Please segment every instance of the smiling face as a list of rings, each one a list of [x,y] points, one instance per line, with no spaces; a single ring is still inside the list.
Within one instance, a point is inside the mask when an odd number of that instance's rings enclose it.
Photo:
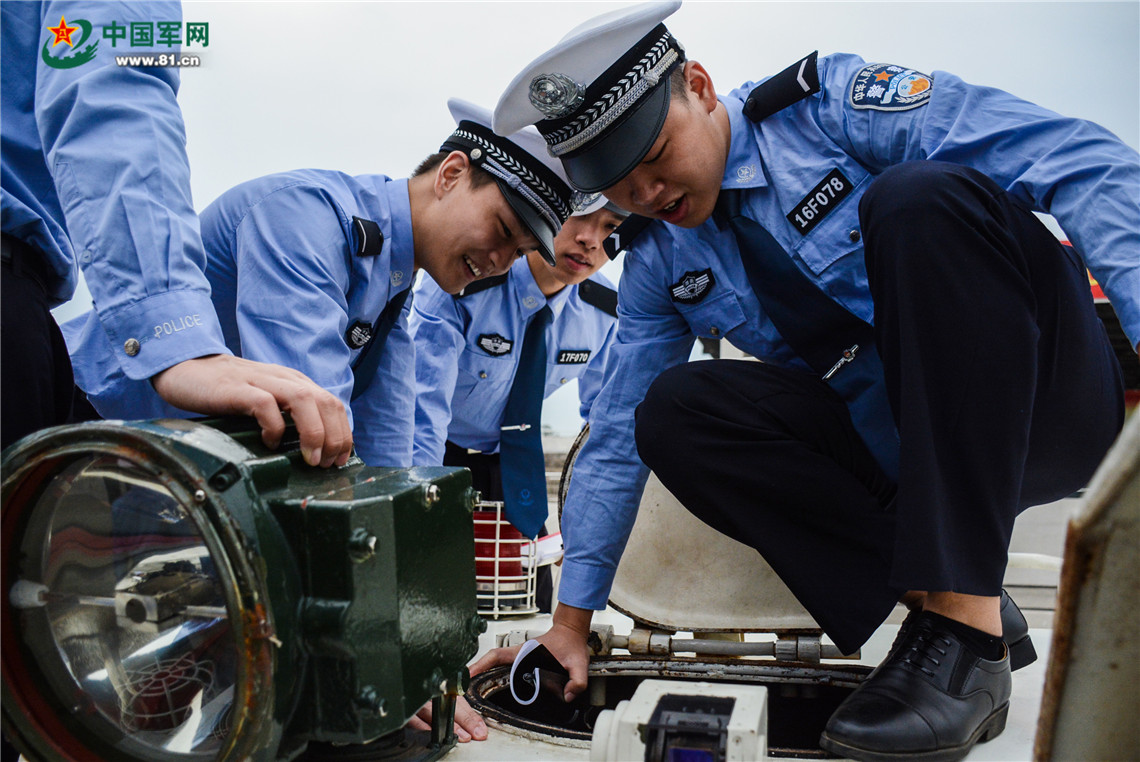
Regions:
[[[685,63],[685,77],[689,87],[681,94],[673,93],[667,117],[657,139],[644,158],[630,173],[615,185],[605,190],[605,195],[621,207],[637,214],[689,228],[702,224],[714,211],[727,159],[730,135],[727,114],[717,99],[711,80],[701,65],[692,61]]]
[[[604,241],[621,223],[624,218],[604,208],[587,215],[570,216],[555,239],[555,252],[557,264],[552,273],[563,285],[574,285],[580,283],[598,271],[608,260],[602,245]]]
[[[494,182],[472,185],[471,178],[472,169],[465,154],[455,151],[441,163],[432,178],[431,197],[422,216],[416,214],[413,206],[413,235],[416,242],[416,264],[423,267],[442,289],[449,293],[457,293],[473,281],[501,274],[507,271],[516,259],[537,247],[537,241],[516,215]]]

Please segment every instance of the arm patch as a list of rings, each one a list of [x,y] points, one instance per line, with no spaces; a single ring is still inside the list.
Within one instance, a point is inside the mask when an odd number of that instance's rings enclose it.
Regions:
[[[871,64],[860,70],[853,79],[849,95],[851,105],[857,109],[867,109],[885,111],[899,111],[912,109],[925,104],[930,98],[933,87],[933,79],[928,75],[904,67],[887,64]]]

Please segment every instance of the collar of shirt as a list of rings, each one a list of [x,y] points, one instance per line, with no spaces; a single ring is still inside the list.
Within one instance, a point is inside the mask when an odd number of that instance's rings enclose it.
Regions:
[[[510,274],[510,281],[514,296],[521,308],[523,316],[528,316],[539,311],[545,305],[550,305],[554,321],[558,319],[562,310],[567,302],[569,293],[572,289],[566,286],[548,299],[542,292],[535,280],[526,257],[521,257],[512,267]]]
[[[768,185],[751,123],[743,113],[743,102],[735,98],[717,96],[727,110],[730,126],[730,144],[721,188],[755,188],[764,187]]]
[[[397,293],[412,284],[414,269],[414,252],[408,184],[408,179],[388,180],[383,194],[388,202],[387,212],[391,225],[390,246],[390,280],[393,294]]]

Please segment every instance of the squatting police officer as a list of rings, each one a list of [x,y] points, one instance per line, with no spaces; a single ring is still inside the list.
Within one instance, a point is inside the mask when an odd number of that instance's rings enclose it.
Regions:
[[[1085,265],[1104,286],[1134,347],[1140,338],[1140,163],[1136,152],[1095,124],[1058,115],[995,89],[971,86],[948,72],[926,73],[851,55],[809,56],[775,76],[717,97],[709,72],[686,56],[662,22],[680,3],[639,5],[583,24],[524,70],[501,97],[494,127],[508,131],[534,121],[580,191],[598,191],[645,220],[626,257],[619,299],[619,333],[606,383],[593,408],[590,438],[579,455],[563,516],[565,558],[553,628],[540,638],[571,672],[567,696],[583,690],[590,611],[603,607],[650,466],[687,508],[714,527],[757,548],[841,649],[857,649],[901,598],[913,608],[884,664],[833,715],[820,741],[830,751],[860,759],[957,758],[1003,730],[1011,691],[1010,669],[1033,658],[1022,618],[999,598],[1012,522],[1025,507],[1065,496],[1086,482],[1122,424],[1120,371],[1089,298]],[[717,361],[684,364],[693,336],[727,339],[764,363]],[[1053,213],[1074,245],[1062,247],[1029,210]],[[495,652],[475,669],[511,655]]]

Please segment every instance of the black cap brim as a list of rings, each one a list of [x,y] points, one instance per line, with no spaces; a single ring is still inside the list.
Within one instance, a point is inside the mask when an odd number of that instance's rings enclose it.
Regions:
[[[556,264],[556,259],[554,253],[554,238],[558,231],[553,230],[545,218],[525,199],[507,184],[496,177],[495,180],[503,196],[521,221],[537,240],[538,244],[538,250],[543,259],[553,268]]]
[[[589,193],[601,192],[614,186],[630,173],[643,159],[656,141],[667,116],[670,104],[670,84],[667,76],[660,85],[640,99],[619,121],[582,149],[560,157],[569,180],[576,189]]]

